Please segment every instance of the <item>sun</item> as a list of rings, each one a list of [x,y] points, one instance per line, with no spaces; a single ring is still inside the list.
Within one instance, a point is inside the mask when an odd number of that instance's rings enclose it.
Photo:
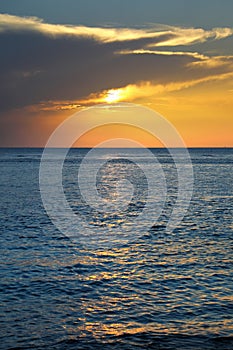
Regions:
[[[122,95],[122,89],[110,89],[107,93],[104,99],[106,101],[104,102],[110,103],[114,103],[119,101],[120,99],[121,101]]]

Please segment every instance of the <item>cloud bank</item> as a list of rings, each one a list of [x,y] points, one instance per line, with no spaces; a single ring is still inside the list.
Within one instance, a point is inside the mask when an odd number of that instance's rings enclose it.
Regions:
[[[0,107],[1,111],[34,105],[53,106],[60,101],[64,101],[64,108],[75,108],[81,104],[97,103],[109,89],[125,89],[125,98],[132,101],[132,96],[145,97],[165,91],[171,91],[183,89],[205,81],[229,78],[233,67],[233,56],[213,55],[204,52],[200,52],[195,49],[197,45],[214,41],[218,42],[232,37],[233,28],[214,28],[210,30],[205,30],[201,28],[183,28],[156,24],[139,28],[90,27],[52,24],[46,23],[35,17],[19,17],[6,14],[0,14],[0,43],[1,47],[0,66],[1,85],[0,90]]]

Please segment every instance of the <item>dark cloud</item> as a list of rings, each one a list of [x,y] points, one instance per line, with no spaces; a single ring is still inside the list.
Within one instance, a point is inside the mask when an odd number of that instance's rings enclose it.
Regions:
[[[120,87],[130,84],[134,84],[140,81],[152,81],[156,83],[163,83],[203,77],[207,74],[214,74],[225,71],[223,67],[199,68],[192,68],[188,65],[201,59],[185,53],[178,55],[150,54],[149,53],[139,54],[130,53],[126,54],[116,53],[123,50],[133,50],[138,49],[173,38],[174,34],[169,32],[161,35],[156,38],[140,38],[133,40],[129,40],[109,42],[99,41],[92,36],[62,35],[46,35],[39,31],[26,29],[28,30],[7,30],[0,33],[0,47],[2,48],[0,58],[0,74],[1,78],[0,97],[0,110],[4,110],[23,107],[43,101],[56,100],[76,100],[84,98],[90,94],[116,87]]]

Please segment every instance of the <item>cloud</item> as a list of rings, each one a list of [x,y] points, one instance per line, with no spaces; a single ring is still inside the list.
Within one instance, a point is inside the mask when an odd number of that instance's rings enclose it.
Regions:
[[[171,33],[175,33],[174,37],[157,44],[156,46],[172,46],[189,45],[193,44],[202,43],[210,39],[213,40],[218,40],[226,38],[233,35],[233,28],[214,28],[211,30],[205,30],[201,28],[187,28],[171,27]]]
[[[36,105],[46,108],[57,109],[57,101],[63,101],[60,109],[67,109],[78,108],[80,104],[93,102],[104,97],[108,90],[123,88],[124,92],[130,91],[129,96],[155,93],[164,88],[170,90],[169,86],[184,88],[191,82],[196,82],[218,76],[222,76],[232,71],[233,56],[210,57],[203,53],[194,51],[176,50],[177,45],[187,45],[199,43],[210,40],[219,40],[232,35],[232,29],[226,28],[219,28],[207,31],[199,28],[185,28],[157,25],[140,28],[121,28],[73,26],[44,23],[41,19],[33,17],[26,18],[2,14],[0,18],[0,44],[1,48],[0,65],[1,84],[0,89],[0,109],[4,110]],[[166,49],[161,48],[166,45]]]
[[[222,67],[226,66],[228,70],[231,71],[233,70],[233,56],[231,55],[227,55],[229,56],[216,56],[212,57],[204,56],[203,57],[200,61],[193,62],[188,65],[191,67],[207,68]]]
[[[78,106],[90,104],[90,105],[94,104],[110,102],[126,101],[133,102],[139,99],[143,98],[158,97],[167,93],[179,91],[185,89],[204,83],[225,80],[233,78],[233,72],[223,74],[213,75],[197,79],[192,79],[185,81],[179,82],[175,82],[164,84],[153,84],[151,81],[141,82],[138,84],[130,84],[126,86],[122,87],[118,89],[105,90],[98,94],[92,94],[84,100],[76,101],[76,104],[69,104],[70,109],[75,108]],[[113,100],[108,98],[114,96]]]
[[[155,46],[167,46],[188,45],[203,42],[209,39],[222,39],[231,36],[233,33],[233,28],[214,28],[211,30],[205,30],[201,28],[182,28],[174,26],[158,25],[150,26],[142,28],[122,28],[100,27],[75,26],[44,23],[43,20],[36,17],[20,17],[7,14],[0,14],[0,32],[19,31],[24,32],[30,31],[42,33],[49,36],[60,36],[67,35],[81,37],[91,37],[97,40],[105,43],[143,39],[163,37],[166,33],[170,38],[159,43],[155,42]]]
[[[181,56],[189,56],[202,60],[209,58],[209,57],[197,52],[179,51],[168,51],[160,50],[142,49],[138,49],[134,50],[124,50],[117,52],[120,54],[149,54],[154,55]]]

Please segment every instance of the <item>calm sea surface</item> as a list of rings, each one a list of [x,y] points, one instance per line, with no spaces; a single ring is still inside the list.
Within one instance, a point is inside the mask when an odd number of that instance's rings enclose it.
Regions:
[[[168,193],[164,209],[158,222],[147,232],[138,232],[139,226],[135,226],[136,241],[109,248],[88,248],[72,241],[57,230],[43,208],[39,188],[39,170],[42,149],[0,149],[0,225],[1,229],[0,242],[0,349],[150,349],[233,349],[233,149],[190,149],[194,172],[194,193],[189,209],[183,220],[172,234],[167,234],[165,228],[176,196],[177,180],[173,161],[165,150],[151,150],[160,162],[166,176]],[[63,180],[66,196],[73,210],[84,217],[97,227],[100,223],[114,226],[124,218],[107,217],[103,219],[85,207],[76,189],[77,167],[87,150],[73,149],[68,155],[64,167]],[[144,200],[145,177],[136,177],[132,179],[137,181],[134,201],[125,218],[137,214]],[[127,171],[127,162],[118,163],[108,162],[108,174],[107,181],[112,181],[110,175]],[[100,180],[100,190],[104,193],[112,190],[106,182],[102,188]],[[141,160],[148,165],[150,158]]]

